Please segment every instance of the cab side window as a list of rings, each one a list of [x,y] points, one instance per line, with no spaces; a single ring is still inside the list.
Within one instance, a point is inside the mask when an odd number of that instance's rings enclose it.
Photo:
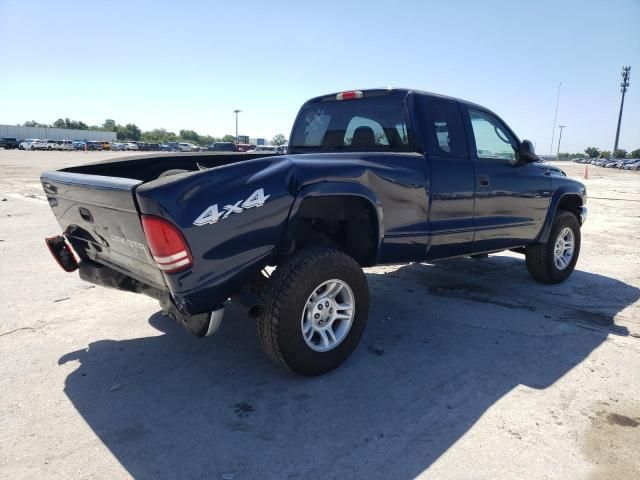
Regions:
[[[469,114],[475,142],[477,158],[482,159],[498,159],[512,164],[516,162],[517,156],[516,141],[500,121],[491,115],[474,109],[469,109]]]
[[[468,158],[466,139],[458,106],[454,101],[429,99],[421,105],[426,111],[425,119],[428,138],[428,153],[438,156],[460,158]]]

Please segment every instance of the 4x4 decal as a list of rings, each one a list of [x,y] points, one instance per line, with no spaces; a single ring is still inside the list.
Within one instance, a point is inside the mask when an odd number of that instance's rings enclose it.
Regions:
[[[208,224],[213,224],[217,222],[221,219],[225,219],[234,213],[241,213],[247,209],[262,206],[271,195],[264,195],[264,189],[260,188],[254,192],[245,200],[240,200],[232,204],[225,205],[221,212],[219,209],[217,203],[210,206],[195,219],[193,224],[197,226],[202,226]]]

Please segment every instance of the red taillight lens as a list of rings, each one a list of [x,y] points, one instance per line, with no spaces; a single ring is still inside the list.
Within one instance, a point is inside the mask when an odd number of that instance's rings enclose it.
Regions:
[[[192,266],[193,262],[190,250],[180,231],[171,223],[161,218],[148,215],[142,215],[142,224],[149,248],[159,268],[166,273],[173,273],[184,270]]]
[[[342,92],[337,94],[336,96],[336,100],[344,100],[355,99],[359,99],[363,97],[363,95],[362,91],[348,91],[346,92]]]

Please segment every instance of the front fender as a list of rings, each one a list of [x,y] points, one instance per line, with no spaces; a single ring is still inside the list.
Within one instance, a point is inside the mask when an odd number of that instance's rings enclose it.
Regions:
[[[562,185],[555,190],[551,200],[545,221],[537,240],[538,243],[547,243],[549,236],[558,207],[564,198],[571,196],[576,196],[580,198],[581,206],[584,206],[585,191],[583,186],[581,191],[573,185]]]

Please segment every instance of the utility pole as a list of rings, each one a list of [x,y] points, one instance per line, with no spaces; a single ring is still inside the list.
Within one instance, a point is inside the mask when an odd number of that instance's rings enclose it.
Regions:
[[[560,81],[558,88],[556,106],[555,110],[554,121],[552,131],[551,145],[550,146],[549,154],[550,158],[552,156],[552,152],[555,133],[556,126],[557,116],[559,101],[561,85]]]
[[[620,85],[622,94],[619,115],[615,140],[614,148],[612,153],[612,157],[615,158],[615,153],[618,148],[619,138],[624,102],[625,94],[629,86],[630,66],[623,66],[621,75],[622,77],[622,81]]]
[[[563,125],[559,125],[558,127],[560,130],[558,144],[556,159],[557,162],[559,159],[560,148],[562,135],[563,129],[567,126]]]
[[[238,142],[238,114],[242,111],[237,109],[235,111],[234,109],[235,116],[235,120],[236,126],[235,130],[235,135],[236,145]]]

